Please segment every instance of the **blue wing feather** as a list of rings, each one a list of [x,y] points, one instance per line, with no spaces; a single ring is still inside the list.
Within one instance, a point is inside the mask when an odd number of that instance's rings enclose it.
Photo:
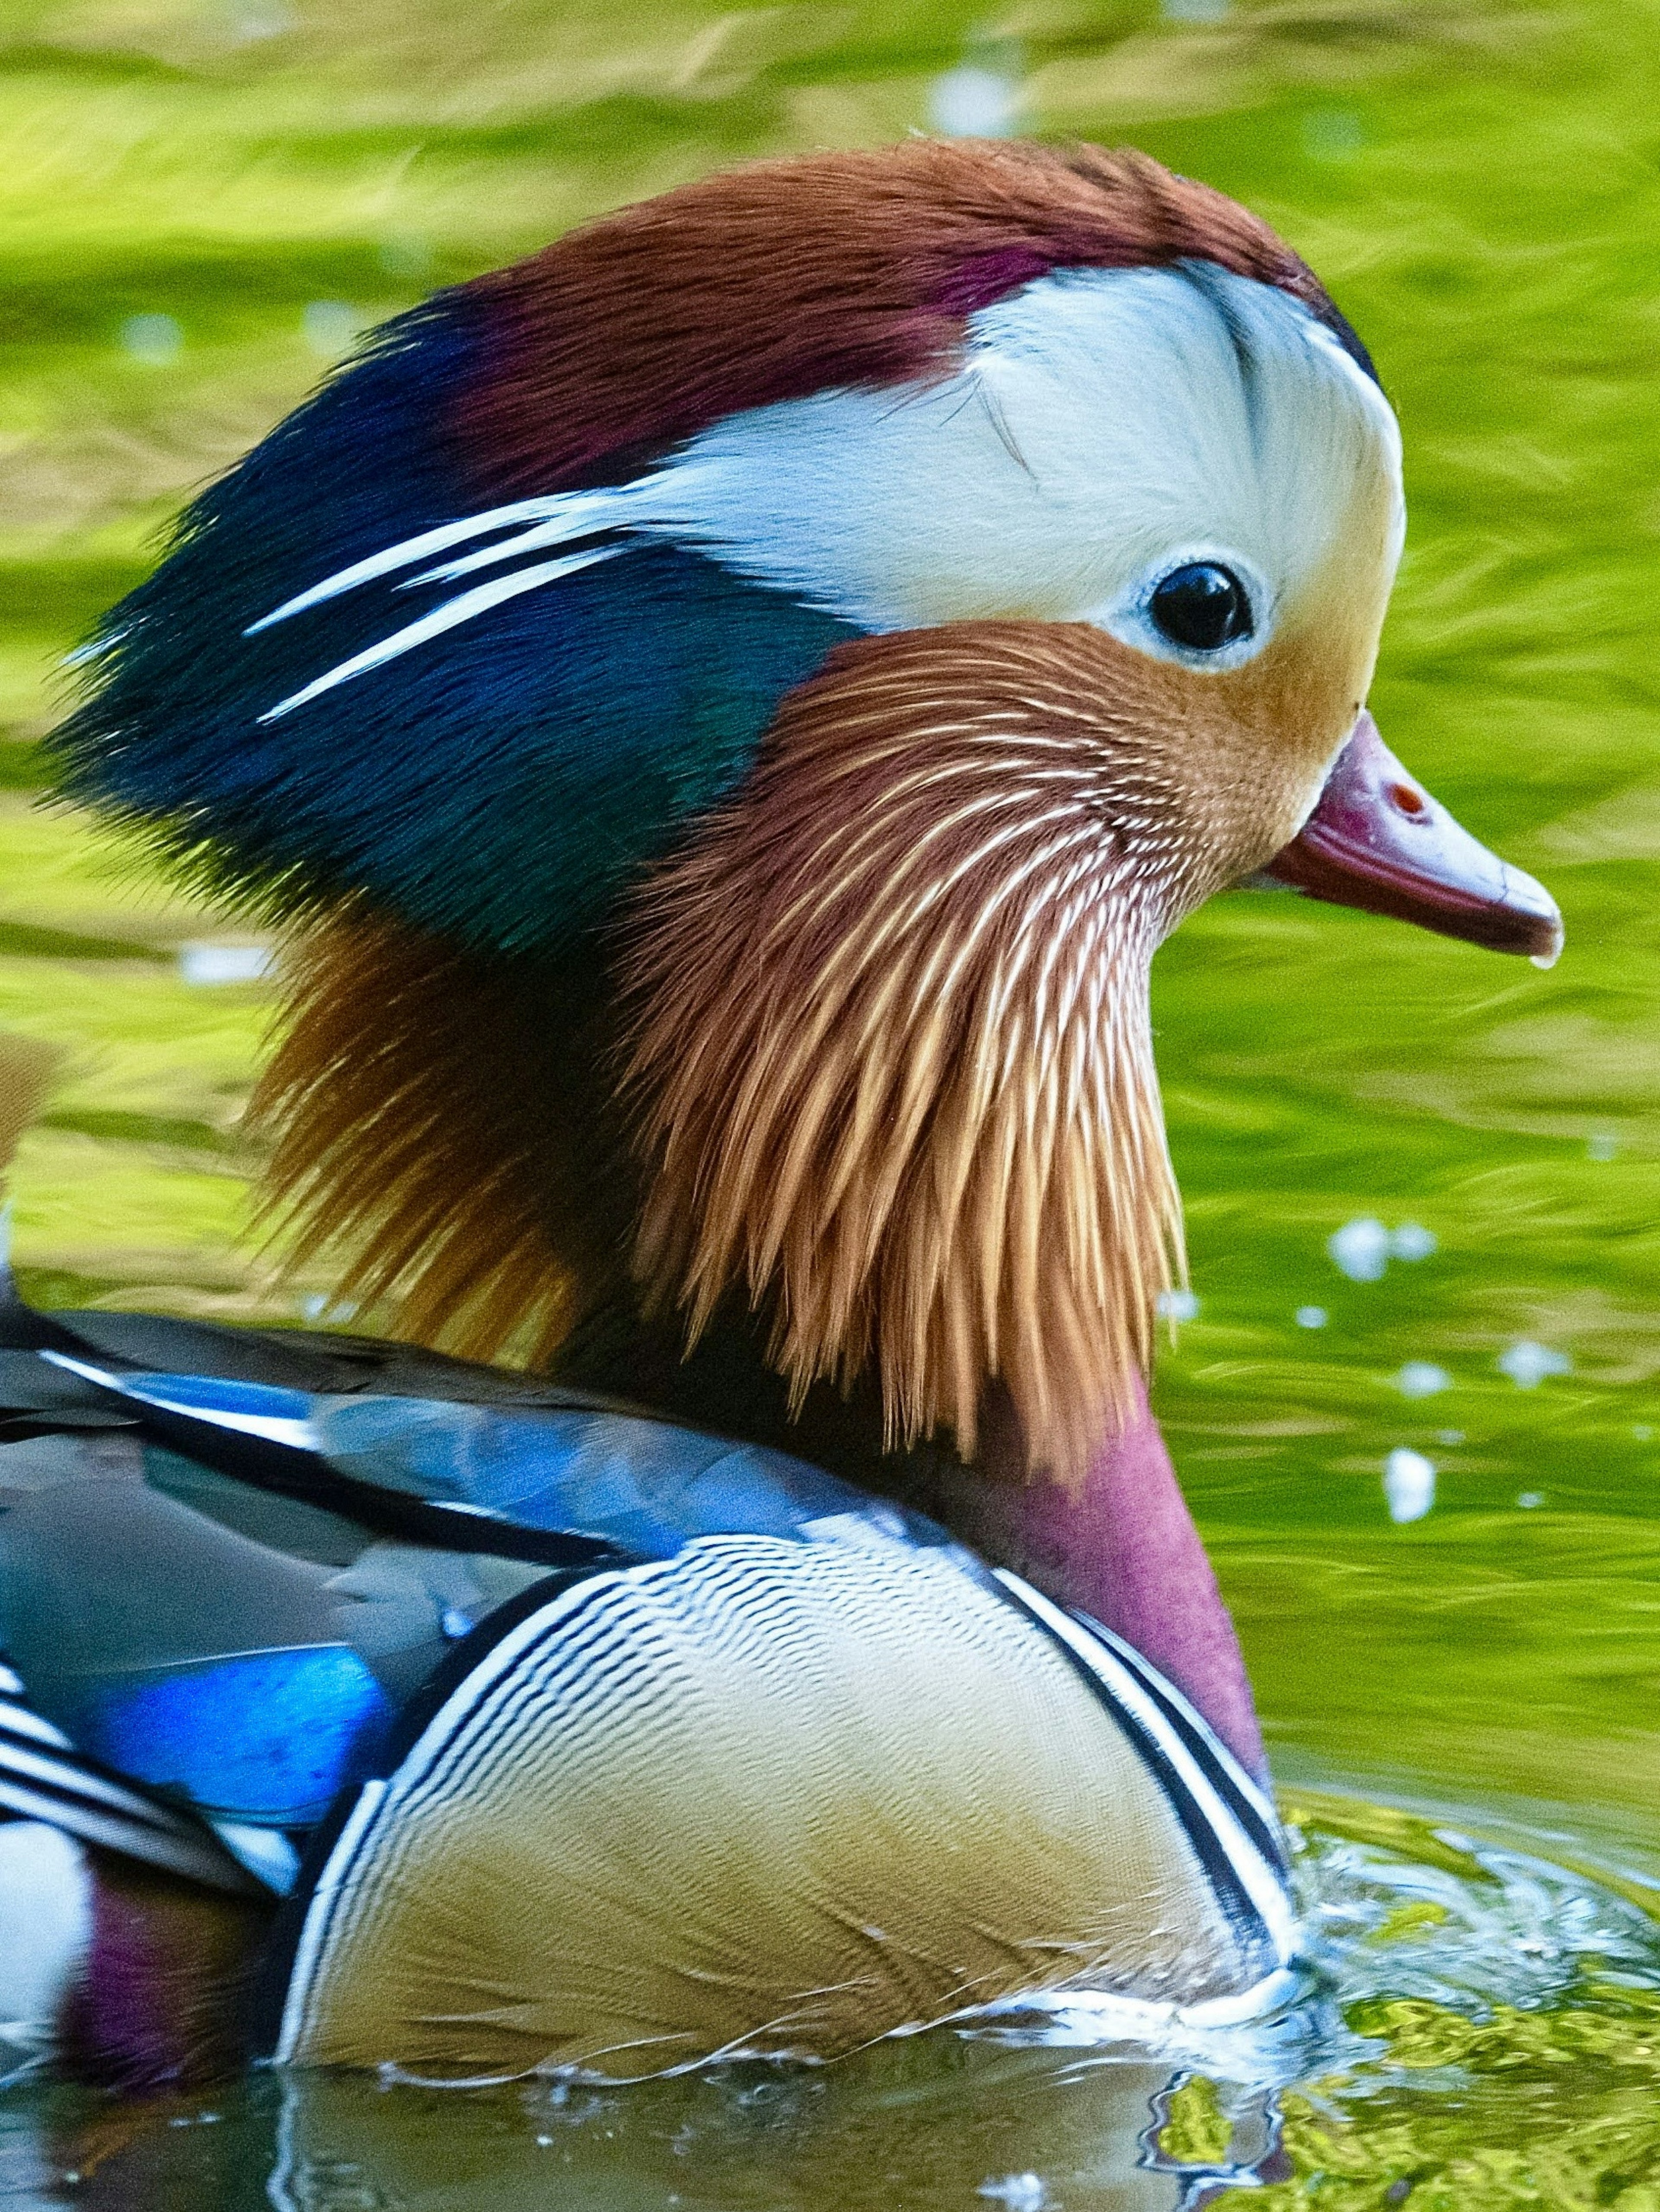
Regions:
[[[95,1455],[40,1455],[32,1477],[0,1488],[0,1630],[59,1760],[119,1775],[236,1830],[305,1831],[379,1758],[398,1707],[443,1662],[447,1649],[569,1555],[576,1571],[671,1557],[702,1536],[757,1534],[805,1541],[863,1522],[925,1545],[950,1540],[807,1462],[605,1404],[575,1402],[522,1379],[410,1351],[135,1318],[68,1316],[54,1324],[58,1342],[38,1353],[14,1352],[1,1378],[13,1397],[61,1400],[71,1383],[133,1420],[144,1443],[143,1480],[112,1478]],[[234,1474],[238,1453],[276,1455],[275,1488],[295,1483],[329,1512],[271,1496],[250,1534],[242,1483],[212,1475],[180,1486],[181,1451]],[[81,1323],[144,1349],[222,1352],[233,1374],[134,1368],[79,1337]],[[138,1811],[92,1802],[73,1774],[58,1790],[67,1821],[129,1822],[139,1856],[186,1850],[171,1832],[158,1844]],[[406,1500],[428,1535],[386,1541],[387,1498]],[[13,1781],[38,1811],[40,1747],[15,1752]],[[356,1373],[405,1383],[404,1392],[345,1388]],[[413,1395],[416,1378],[455,1395]]]

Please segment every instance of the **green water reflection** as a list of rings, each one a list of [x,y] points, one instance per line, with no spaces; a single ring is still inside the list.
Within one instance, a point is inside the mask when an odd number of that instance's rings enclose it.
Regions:
[[[1660,1173],[1655,579],[1660,549],[1655,0],[1468,7],[1384,0],[1031,0],[998,16],[952,3],[583,10],[555,0],[8,0],[0,25],[0,1021],[65,1045],[64,1079],[17,1170],[16,1249],[35,1293],[244,1315],[295,1308],[245,1244],[238,1117],[267,1011],[260,985],[188,982],[178,948],[246,934],[100,860],[85,825],[32,807],[55,658],[143,568],[165,517],[301,396],[356,328],[605,206],[755,152],[891,137],[973,108],[1051,133],[1133,140],[1258,205],[1314,260],[1376,353],[1406,434],[1412,533],[1372,702],[1389,740],[1465,820],[1559,893],[1569,949],[1550,975],[1365,918],[1260,896],[1222,900],[1166,948],[1157,976],[1161,1058],[1201,1305],[1161,1367],[1159,1407],[1246,1638],[1278,1770],[1288,1788],[1411,1805],[1561,1858],[1660,1877]],[[271,2082],[100,2156],[82,2106],[20,2091],[0,2144],[0,2201],[223,2205],[1017,2205],[1027,2176],[1029,2207],[1195,2203],[1262,2153],[1267,2074],[928,2038],[826,2075],[682,2085],[572,2110],[333,2083],[287,2096]],[[1285,2141],[1259,2204],[1660,2207],[1652,1983],[1586,1944],[1566,1978],[1514,1990],[1443,1900],[1389,1936],[1439,1954],[1448,1978],[1395,1996],[1383,1968],[1349,2004],[1348,2043],[1272,2067]],[[1362,1218],[1432,1231],[1435,1250],[1353,1281],[1327,1255],[1332,1232]],[[1404,1449],[1435,1468],[1432,1510],[1397,1526],[1384,1509],[1383,1464]],[[1525,1389],[1495,1363],[1520,1340],[1572,1363]],[[1387,1822],[1408,1867],[1451,1848]]]

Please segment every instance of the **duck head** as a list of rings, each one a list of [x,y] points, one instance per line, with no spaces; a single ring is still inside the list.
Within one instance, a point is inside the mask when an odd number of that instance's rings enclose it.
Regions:
[[[278,1187],[311,1233],[357,1239],[356,1284],[492,1352],[542,1314],[545,1346],[629,1282],[695,1340],[725,1302],[762,1310],[768,1358],[792,1395],[873,1376],[888,1445],[947,1430],[970,1456],[988,1390],[1011,1403],[1027,1470],[1074,1480],[1135,1398],[1156,1296],[1182,1264],[1146,1020],[1146,965],[1158,940],[1212,892],[1257,876],[1540,955],[1554,951],[1555,909],[1457,831],[1385,750],[1363,709],[1403,530],[1398,430],[1364,349],[1305,264],[1244,210],[1136,155],[921,142],[713,178],[605,220],[401,319],[186,515],[173,553],[88,649],[88,700],[57,738],[67,789],[139,824],[172,860],[278,918],[325,927],[301,963],[292,1031],[267,1091]]]

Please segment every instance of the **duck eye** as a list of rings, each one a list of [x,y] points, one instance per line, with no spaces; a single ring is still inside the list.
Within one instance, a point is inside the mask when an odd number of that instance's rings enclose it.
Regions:
[[[1189,650],[1209,653],[1250,635],[1254,626],[1250,601],[1243,583],[1231,570],[1217,563],[1204,562],[1184,564],[1166,574],[1152,589],[1147,609],[1155,627],[1171,641]]]

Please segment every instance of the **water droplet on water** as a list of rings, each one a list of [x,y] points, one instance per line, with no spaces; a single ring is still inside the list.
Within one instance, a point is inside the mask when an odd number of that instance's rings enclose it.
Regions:
[[[129,356],[148,367],[170,366],[180,357],[185,343],[182,326],[173,316],[155,312],[130,316],[121,326],[121,343]]]
[[[1572,1361],[1566,1354],[1529,1340],[1523,1340],[1512,1343],[1494,1362],[1498,1369],[1507,1376],[1520,1389],[1533,1389],[1547,1376],[1568,1373],[1572,1369]]]
[[[1354,1281],[1373,1281],[1383,1278],[1389,1254],[1389,1236],[1381,1221],[1371,1217],[1360,1217],[1347,1222],[1328,1239],[1326,1249],[1329,1257],[1345,1276]]]
[[[1418,1222],[1406,1221],[1392,1232],[1376,1217],[1357,1217],[1347,1223],[1327,1240],[1327,1253],[1342,1273],[1355,1281],[1375,1281],[1382,1278],[1391,1258],[1414,1264],[1432,1255],[1439,1247],[1434,1233]]]
[[[1320,1305],[1300,1305],[1296,1310],[1294,1318],[1298,1326],[1305,1329],[1315,1330],[1323,1328],[1328,1323],[1328,1310]]]
[[[1186,1289],[1171,1289],[1159,1293],[1156,1302],[1157,1311],[1160,1316],[1178,1322],[1195,1319],[1201,1310],[1201,1301],[1194,1292]]]
[[[1421,1454],[1405,1447],[1392,1450],[1385,1463],[1382,1485],[1391,1520],[1401,1525],[1426,1516],[1434,1504],[1436,1479],[1435,1465]]]
[[[1403,1364],[1393,1378],[1394,1385],[1403,1395],[1414,1399],[1436,1395],[1451,1386],[1452,1379],[1448,1371],[1437,1364],[1423,1361],[1411,1361]]]
[[[1532,1510],[1541,1506],[1545,1502],[1543,1494],[1535,1491],[1528,1491],[1518,1494],[1516,1501],[1518,1507],[1523,1510]]]
[[[1012,135],[1017,126],[1021,94],[1017,82],[1001,72],[970,64],[942,74],[929,86],[929,113],[935,128],[948,137],[1004,137]]]
[[[976,2192],[980,2197],[1001,2203],[1011,2212],[1044,2212],[1050,2202],[1045,2184],[1037,2173],[1029,2171],[985,2182]]]
[[[1606,1163],[1614,1159],[1617,1152],[1617,1139],[1613,1133],[1603,1131],[1593,1133],[1586,1141],[1586,1155],[1593,1161]]]
[[[1417,1262],[1432,1255],[1438,1249],[1438,1241],[1433,1232],[1418,1223],[1409,1221],[1402,1224],[1391,1234],[1389,1242],[1390,1256],[1408,1262]]]

